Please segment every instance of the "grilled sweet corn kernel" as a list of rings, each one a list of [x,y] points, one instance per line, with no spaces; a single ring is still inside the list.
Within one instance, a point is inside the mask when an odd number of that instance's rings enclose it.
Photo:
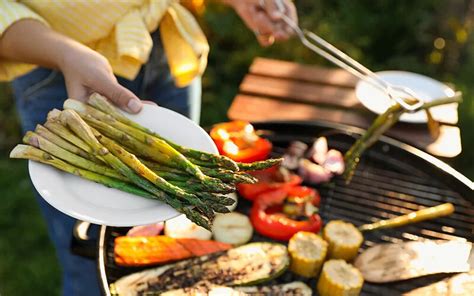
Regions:
[[[319,272],[326,256],[327,250],[327,243],[319,236],[310,232],[298,232],[290,239],[288,248],[291,258],[290,270],[299,275],[307,277],[315,277]]]
[[[363,277],[359,270],[342,260],[328,260],[323,266],[322,271],[317,284],[317,289],[320,296],[355,296],[359,295],[363,284]]]
[[[328,257],[332,259],[337,259],[352,260],[357,254],[358,250],[361,245],[363,241],[363,237],[361,233],[353,224],[349,223],[339,220],[334,220],[327,224],[323,231],[323,238],[327,241],[329,245],[328,252]]]

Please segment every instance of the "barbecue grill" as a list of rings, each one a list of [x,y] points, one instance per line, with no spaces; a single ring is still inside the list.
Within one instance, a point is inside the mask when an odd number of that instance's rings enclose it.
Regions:
[[[408,213],[413,211],[447,202],[454,204],[456,211],[451,216],[392,229],[387,229],[364,233],[365,240],[362,249],[367,248],[377,243],[429,239],[474,241],[474,230],[473,183],[465,177],[441,161],[413,147],[387,137],[384,137],[365,153],[351,183],[347,185],[341,177],[335,177],[332,182],[316,187],[321,195],[320,215],[324,221],[342,219],[359,225]],[[274,156],[281,155],[290,142],[296,140],[311,143],[318,136],[326,135],[330,147],[345,152],[364,130],[339,124],[316,122],[270,122],[254,124],[255,128],[274,143]],[[110,295],[109,285],[123,276],[146,268],[121,267],[114,264],[114,240],[117,236],[124,235],[129,228],[101,226],[98,244],[98,265],[100,282],[104,295]],[[397,295],[440,280],[448,276],[439,274],[421,278],[387,284],[375,284],[365,283],[362,290],[362,295]],[[271,283],[281,283],[297,280],[305,281],[310,287],[315,288],[316,279],[306,280],[288,272]],[[251,205],[248,201],[240,199],[237,211],[248,213]],[[269,241],[255,233],[253,241]]]

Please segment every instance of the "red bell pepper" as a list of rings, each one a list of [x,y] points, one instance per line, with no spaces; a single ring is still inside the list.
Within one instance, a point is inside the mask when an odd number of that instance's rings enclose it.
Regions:
[[[238,162],[253,162],[267,159],[270,152],[271,152],[272,146],[271,142],[258,136],[255,132],[252,125],[250,123],[243,121],[234,121],[217,124],[211,129],[210,136],[214,141],[220,153]]]
[[[313,205],[319,205],[319,194],[313,189],[301,186],[297,186],[292,188],[281,188],[260,194],[255,201],[251,210],[250,218],[253,226],[257,232],[272,239],[286,241],[290,239],[295,234],[300,231],[317,232],[321,229],[322,223],[320,216],[315,212],[304,215],[306,219],[301,220],[294,218],[283,211],[283,205],[286,199],[290,197],[298,204],[298,196],[304,203],[309,202]]]

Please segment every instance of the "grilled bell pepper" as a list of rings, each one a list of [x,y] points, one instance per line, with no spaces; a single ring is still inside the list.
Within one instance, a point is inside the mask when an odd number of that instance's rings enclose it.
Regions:
[[[245,198],[251,201],[255,200],[257,196],[263,193],[279,189],[287,190],[287,189],[298,185],[302,183],[302,178],[299,176],[290,172],[283,168],[271,168],[269,169],[250,173],[260,181],[254,184],[237,184],[237,189],[240,195]]]
[[[270,152],[271,152],[272,146],[271,142],[258,136],[255,132],[253,127],[250,123],[243,121],[233,121],[214,125],[210,133],[211,137],[214,141],[220,153],[238,162],[253,162],[267,159]]]
[[[314,233],[319,232],[322,223],[320,217],[315,210],[317,205],[319,205],[319,194],[313,189],[302,186],[297,186],[290,188],[281,188],[260,194],[254,202],[250,216],[252,224],[257,232],[272,239],[286,241],[299,231],[305,231]],[[288,211],[288,205],[293,205],[292,210]]]

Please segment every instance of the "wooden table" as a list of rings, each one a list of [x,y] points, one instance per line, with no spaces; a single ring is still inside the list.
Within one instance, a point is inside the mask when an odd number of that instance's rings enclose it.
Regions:
[[[303,121],[320,120],[341,123],[366,129],[372,122],[376,116],[360,104],[355,95],[354,88],[358,80],[350,74],[340,69],[331,69],[318,66],[309,66],[285,61],[262,58],[256,58],[253,62],[248,73],[243,80],[240,86],[239,93],[235,98],[228,112],[228,117],[233,120],[238,119],[254,122],[282,120],[298,120]],[[385,134],[389,136],[410,144],[436,156],[450,158],[459,154],[462,150],[461,145],[460,130],[456,125],[458,120],[456,104],[448,112],[438,113],[434,112],[433,117],[441,123],[440,134],[435,140],[431,137],[425,124],[398,123]]]

